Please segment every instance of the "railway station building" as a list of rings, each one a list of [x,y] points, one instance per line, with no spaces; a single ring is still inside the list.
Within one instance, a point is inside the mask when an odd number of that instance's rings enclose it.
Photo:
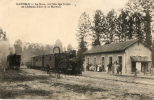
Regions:
[[[128,41],[115,43],[107,44],[105,45],[92,47],[91,49],[85,52],[85,57],[84,70],[89,70],[90,66],[100,66],[104,68],[103,72],[104,71],[108,72],[108,65],[110,61],[113,65],[115,63],[113,62],[118,62],[121,66],[122,74],[130,74],[135,73],[135,70],[140,73],[146,73],[150,72],[150,68],[152,67],[152,52],[150,48],[149,48],[144,44],[138,40],[130,40]]]

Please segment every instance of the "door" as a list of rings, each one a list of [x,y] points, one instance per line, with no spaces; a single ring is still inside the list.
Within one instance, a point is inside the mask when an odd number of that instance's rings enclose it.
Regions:
[[[118,56],[118,62],[120,66],[120,70],[119,68],[120,73],[122,73],[122,56]]]
[[[142,62],[141,65],[141,72],[145,73],[148,72],[148,63],[146,62]]]
[[[132,62],[132,66],[131,71],[134,72],[135,72],[136,68],[136,62]]]
[[[112,63],[112,57],[109,57],[109,63],[113,64]]]
[[[103,61],[101,61],[102,67],[102,71],[105,71],[105,58],[103,56],[101,60]]]
[[[108,72],[113,71],[112,61],[112,57],[109,57],[109,61]]]
[[[89,58],[87,58],[87,61],[86,70],[89,71]]]
[[[122,56],[118,56],[118,61],[121,66],[122,66]]]

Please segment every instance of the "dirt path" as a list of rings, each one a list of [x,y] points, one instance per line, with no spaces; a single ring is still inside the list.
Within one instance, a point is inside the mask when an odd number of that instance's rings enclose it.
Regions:
[[[49,76],[46,72],[32,69],[22,69],[19,71],[8,71],[5,76],[5,77],[2,81],[1,79],[0,90],[0,98],[8,98],[25,99],[23,98],[30,99],[44,99],[65,100],[86,100],[84,99],[91,100],[153,100],[154,98],[154,86],[149,84],[135,83],[119,81],[120,80],[117,81],[113,79],[107,79],[91,77],[84,76],[75,76],[61,75],[61,79],[56,79],[55,77],[51,76]],[[143,81],[138,81],[140,82],[144,81],[142,80]]]

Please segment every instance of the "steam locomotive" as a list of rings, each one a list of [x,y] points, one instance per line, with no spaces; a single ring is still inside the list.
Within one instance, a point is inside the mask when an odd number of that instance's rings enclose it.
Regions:
[[[49,71],[53,71],[57,73],[70,74],[81,74],[82,71],[81,66],[78,60],[76,55],[76,51],[74,50],[61,53],[60,54],[60,49],[59,47],[55,47],[53,50],[53,53],[55,49],[58,49],[59,51],[59,53],[50,54],[46,55],[43,55],[35,56],[31,58],[31,62],[30,62],[26,65],[31,68],[39,69]]]

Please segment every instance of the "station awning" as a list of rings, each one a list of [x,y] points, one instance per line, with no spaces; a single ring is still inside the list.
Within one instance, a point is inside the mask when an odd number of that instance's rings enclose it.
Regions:
[[[131,60],[134,62],[151,62],[151,60],[146,56],[131,56]]]

